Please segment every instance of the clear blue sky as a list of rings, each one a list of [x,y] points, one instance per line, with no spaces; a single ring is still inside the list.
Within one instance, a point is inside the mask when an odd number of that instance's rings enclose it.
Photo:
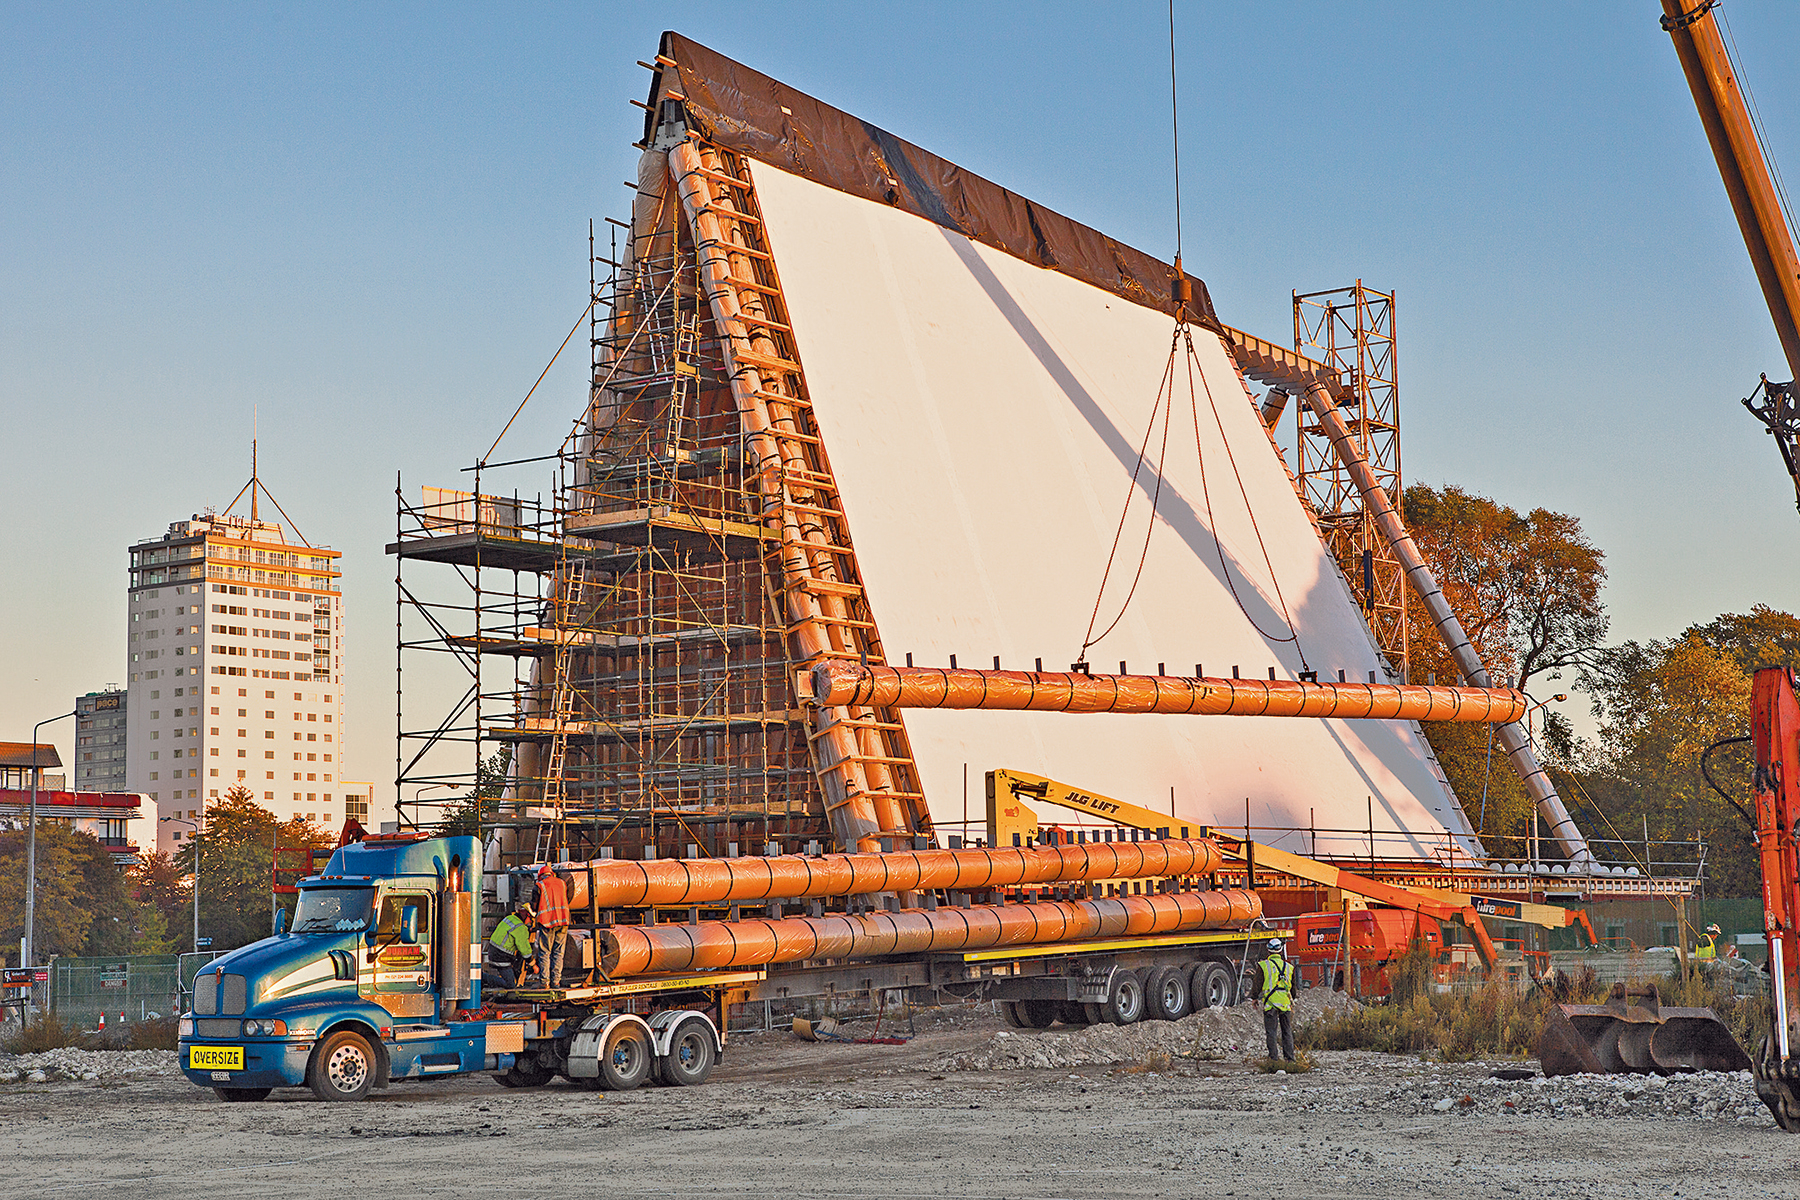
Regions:
[[[124,674],[125,546],[236,492],[246,476],[253,406],[260,411],[263,477],[308,537],[346,552],[351,777],[392,778],[392,487],[460,483],[457,469],[484,451],[585,304],[587,219],[625,215],[648,57],[664,23],[1073,217],[1156,254],[1173,253],[1164,10],[1158,5],[378,5],[0,6],[0,396],[6,432],[0,586],[0,741]],[[1398,290],[1406,476],[1578,514],[1609,557],[1615,635],[1648,638],[1760,602],[1795,608],[1800,520],[1772,445],[1734,400],[1785,367],[1675,57],[1653,2],[1572,4],[1179,4],[1186,256],[1228,322],[1282,341],[1290,333],[1289,294],[1354,281]],[[1730,17],[1778,157],[1800,165],[1800,5],[1729,0]],[[577,339],[507,440],[518,454],[550,450],[582,403],[585,354]]]

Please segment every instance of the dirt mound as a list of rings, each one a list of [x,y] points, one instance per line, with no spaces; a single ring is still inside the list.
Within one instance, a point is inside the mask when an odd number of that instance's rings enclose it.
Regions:
[[[1048,1030],[1001,1030],[981,1046],[936,1060],[930,1068],[937,1071],[1040,1069],[1143,1062],[1156,1056],[1237,1059],[1261,1057],[1265,1049],[1262,1012],[1253,1001],[1230,1008],[1207,1008],[1175,1022],[1145,1021],[1129,1026],[1054,1027]],[[1295,998],[1294,1017],[1296,1024],[1316,1020],[1326,1012],[1346,1012],[1362,1006],[1357,1000],[1340,993],[1311,988]]]

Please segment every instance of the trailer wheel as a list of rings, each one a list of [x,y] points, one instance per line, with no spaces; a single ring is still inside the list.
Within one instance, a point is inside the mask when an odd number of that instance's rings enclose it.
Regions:
[[[677,1086],[695,1086],[703,1083],[710,1074],[715,1062],[713,1038],[704,1021],[691,1017],[677,1027],[670,1041],[669,1053],[660,1060],[660,1076],[665,1083]]]
[[[608,1090],[632,1090],[641,1085],[649,1075],[653,1062],[653,1051],[644,1029],[635,1022],[620,1022],[608,1035],[599,1058],[600,1077]]]
[[[1042,999],[1026,999],[1015,1002],[1015,1010],[1023,1027],[1034,1029],[1046,1029],[1053,1025],[1059,1014],[1060,1002]]]
[[[1113,1024],[1122,1026],[1134,1023],[1141,1019],[1144,1009],[1144,991],[1142,979],[1133,971],[1120,969],[1114,971],[1107,1001],[1103,1007],[1106,1020]]]
[[[1022,1028],[1026,1027],[1022,1018],[1016,1006],[1018,1002],[1002,1000],[996,1002],[999,1012],[1005,1024],[1011,1028]]]
[[[1152,1019],[1170,1021],[1178,1020],[1188,1014],[1190,1001],[1187,973],[1174,965],[1166,965],[1153,970],[1146,988],[1146,1015]]]
[[[272,1092],[273,1088],[230,1088],[222,1087],[213,1089],[220,1100],[227,1102],[258,1102],[264,1100]]]
[[[1058,1018],[1066,1025],[1072,1026],[1082,1026],[1094,1023],[1089,1018],[1087,1010],[1089,1006],[1073,1001],[1062,1001],[1057,1003]]]
[[[1095,1003],[1082,1003],[1082,1008],[1088,1025],[1099,1025],[1107,1022],[1104,1005]]]
[[[1196,1010],[1202,1007],[1229,1007],[1235,1004],[1237,999],[1237,990],[1233,985],[1233,974],[1231,970],[1219,962],[1203,961],[1195,964],[1191,971],[1189,982],[1191,1004]]]
[[[365,1037],[351,1030],[340,1030],[327,1036],[315,1050],[307,1074],[308,1085],[318,1098],[325,1101],[349,1101],[362,1099],[371,1088],[376,1064],[375,1052]]]

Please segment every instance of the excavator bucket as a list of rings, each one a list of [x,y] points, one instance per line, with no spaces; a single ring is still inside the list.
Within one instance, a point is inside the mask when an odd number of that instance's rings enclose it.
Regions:
[[[1582,1073],[1625,1073],[1665,1075],[1697,1071],[1733,1071],[1750,1069],[1750,1059],[1711,1008],[1664,1007],[1654,984],[1631,988],[1617,983],[1604,1005],[1552,1005],[1537,1049],[1546,1076]]]

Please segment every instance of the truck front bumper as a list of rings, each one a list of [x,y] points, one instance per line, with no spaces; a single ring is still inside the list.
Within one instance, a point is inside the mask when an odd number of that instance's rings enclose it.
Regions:
[[[231,1040],[225,1039],[182,1039],[178,1044],[179,1063],[183,1074],[196,1085],[209,1088],[277,1088],[303,1085],[314,1041],[311,1037],[302,1039]],[[191,1049],[197,1046],[212,1049],[243,1049],[243,1068],[219,1069],[191,1066]]]

